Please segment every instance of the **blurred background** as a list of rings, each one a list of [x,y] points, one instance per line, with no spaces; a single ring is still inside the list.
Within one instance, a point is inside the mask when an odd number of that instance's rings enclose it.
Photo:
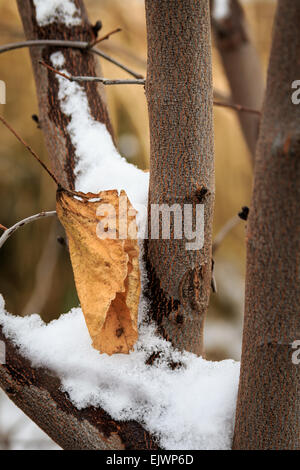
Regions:
[[[48,218],[28,225],[15,233],[0,251],[0,292],[4,297],[7,311],[19,315],[40,313],[43,319],[48,322],[77,305],[78,301],[68,254],[66,250],[56,239],[64,234],[56,219]],[[215,274],[218,291],[211,296],[211,303],[205,332],[206,356],[210,360],[240,359],[244,288],[245,258],[245,222],[240,221],[223,241],[215,256]],[[43,210],[53,210],[55,206],[55,188],[49,177],[14,137],[1,124],[0,169],[0,223],[8,228],[19,220]],[[233,215],[238,213],[241,207],[250,205],[252,178],[252,169],[248,152],[239,124],[236,112],[230,109],[215,107],[216,193],[214,228],[215,235]],[[103,25],[101,36],[118,26],[122,31],[101,44],[101,49],[146,76],[146,35],[144,5],[142,0],[85,0],[91,22],[101,19]],[[31,116],[38,113],[35,88],[28,50],[22,49],[0,55],[0,79],[6,82],[6,105],[0,105],[0,113],[36,151],[44,162],[48,162],[42,134]],[[122,155],[142,169],[147,169],[149,165],[149,137],[147,107],[143,87],[133,86],[113,86],[106,88],[109,109],[119,149]],[[0,449],[52,449],[56,446],[0,392]],[[275,3],[263,0],[243,2],[248,22],[265,74],[269,54]],[[0,44],[24,40],[22,28],[15,1],[0,0]],[[226,97],[230,95],[228,86],[215,45],[213,49],[213,71],[214,89]],[[126,74],[108,62],[101,61],[103,76],[109,78],[127,78]]]

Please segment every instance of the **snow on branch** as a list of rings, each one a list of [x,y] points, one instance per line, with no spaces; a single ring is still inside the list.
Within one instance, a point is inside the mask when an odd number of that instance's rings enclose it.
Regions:
[[[147,207],[149,175],[128,162],[119,154],[105,125],[92,117],[85,89],[78,83],[67,80],[62,75],[57,75],[59,86],[58,96],[61,110],[70,119],[67,129],[76,152],[76,162],[74,170],[76,191],[96,193],[110,189],[125,190],[133,206],[139,211],[140,206]],[[67,71],[62,68],[64,64],[64,58],[62,52],[54,52],[50,58],[53,66],[63,74],[68,75]]]
[[[157,449],[158,447],[155,441],[142,426],[135,422],[117,422],[102,409],[90,407],[79,410],[70,402],[67,396],[61,389],[59,379],[41,368],[35,369],[30,364],[20,353],[14,344],[4,335],[0,324],[0,340],[5,343],[6,355],[5,364],[0,365],[0,386],[14,403],[61,447],[65,450],[92,450]],[[0,311],[4,305],[1,301]]]
[[[62,391],[67,393],[72,404],[77,411],[91,407],[103,409],[116,421],[128,421],[133,420],[143,425],[147,431],[157,439],[160,447],[167,449],[230,449],[234,422],[234,416],[239,374],[239,364],[231,360],[216,362],[207,361],[191,353],[177,351],[170,343],[156,335],[154,326],[148,325],[143,320],[145,305],[142,301],[140,313],[140,336],[133,352],[128,355],[118,354],[111,356],[100,354],[93,348],[81,309],[77,308],[46,325],[38,315],[16,317],[7,313],[4,307],[4,301],[0,297],[0,325],[6,338],[19,348],[20,353],[29,361],[32,367],[48,370],[60,379]]]

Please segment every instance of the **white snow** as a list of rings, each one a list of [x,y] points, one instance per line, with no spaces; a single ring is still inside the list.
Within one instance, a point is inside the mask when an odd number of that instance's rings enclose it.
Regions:
[[[142,318],[146,305],[142,301],[140,314],[139,339],[134,351],[128,355],[100,355],[91,345],[91,341],[81,309],[77,308],[46,325],[38,315],[23,317],[15,317],[5,312],[3,299],[0,295],[0,323],[6,336],[19,346],[22,354],[30,360],[33,366],[46,368],[60,377],[62,390],[68,393],[71,401],[79,409],[90,405],[103,407],[113,418],[121,420],[134,419],[144,425],[146,429],[158,437],[160,445],[166,449],[230,449],[234,422],[234,416],[239,374],[239,363],[229,360],[218,362],[209,362],[190,353],[181,353],[173,349],[170,343],[156,336],[152,326],[145,324]],[[153,351],[162,351],[159,359],[151,366],[144,363]],[[171,371],[167,364],[171,361],[183,363],[183,367]]]
[[[218,21],[223,20],[229,16],[230,10],[230,0],[214,0],[213,5],[213,9],[212,14],[213,12],[213,18]]]
[[[72,0],[33,0],[34,5],[36,10],[36,18],[37,22],[40,26],[44,26],[52,23],[56,21],[63,23],[69,27],[71,26],[75,26],[81,23],[81,20],[79,16],[79,12],[76,6]]]
[[[111,136],[104,124],[94,120],[91,115],[87,98],[84,88],[76,82],[71,82],[61,76],[57,76],[59,83],[59,96],[62,112],[71,118],[67,128],[76,151],[75,177],[76,175],[75,187],[77,191],[97,193],[109,189],[125,190],[133,206],[140,212],[137,219],[139,227],[145,217],[145,210],[141,210],[147,207],[149,175],[128,162],[120,155],[116,149]],[[66,70],[61,69],[64,63],[64,58],[61,52],[51,54],[51,60],[54,67],[67,74]]]

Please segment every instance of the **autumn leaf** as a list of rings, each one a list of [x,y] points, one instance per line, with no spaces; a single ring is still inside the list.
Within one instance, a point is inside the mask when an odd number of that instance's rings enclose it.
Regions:
[[[125,192],[121,190],[120,197],[117,190],[104,191],[97,194],[73,193],[63,190],[57,190],[57,214],[66,231],[69,243],[70,254],[77,291],[90,335],[93,341],[93,347],[103,353],[111,354],[118,353],[129,353],[138,338],[137,325],[138,308],[140,289],[140,278],[138,257],[139,252],[136,234],[137,230],[135,218],[136,214]]]

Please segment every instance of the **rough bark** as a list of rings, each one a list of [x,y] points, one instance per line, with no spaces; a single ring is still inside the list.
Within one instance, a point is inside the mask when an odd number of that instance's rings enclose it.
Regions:
[[[13,344],[5,338],[0,327],[0,340],[5,341],[6,347],[6,365],[0,365],[0,385],[12,401],[25,413],[59,445],[65,450],[101,450],[158,449],[157,445],[147,432],[137,423],[133,421],[122,422],[114,421],[103,409],[91,407],[80,410],[76,409],[68,399],[67,395],[60,390],[60,380],[43,369],[32,368],[27,360],[23,358]]]
[[[262,105],[265,87],[262,66],[257,52],[251,40],[243,9],[238,0],[230,0],[230,14],[221,20],[217,20],[212,17],[212,24],[217,47],[221,58],[226,76],[231,90],[232,102],[250,108],[260,110]],[[237,113],[243,134],[249,149],[252,160],[254,162],[255,151],[258,137],[260,117],[252,114],[244,113]]]
[[[149,238],[145,245],[145,260],[150,279],[147,292],[150,302],[150,314],[157,323],[161,332],[178,348],[202,354],[203,348],[203,325],[209,299],[211,279],[211,237],[214,196],[214,175],[212,107],[211,46],[210,27],[209,0],[180,0],[175,2],[171,0],[146,0],[146,9],[148,56],[146,91],[149,115],[151,148],[150,171],[149,212],[152,204],[179,204],[182,210],[185,204],[192,204],[194,211],[196,204],[205,204],[205,237],[204,246],[201,250],[187,251],[185,245],[188,240],[156,240]]]
[[[91,53],[77,49],[48,47],[33,47],[30,51],[37,92],[39,108],[39,119],[41,127],[44,133],[47,150],[53,170],[61,184],[65,187],[74,189],[74,166],[75,150],[66,128],[70,119],[62,113],[59,105],[58,94],[58,81],[54,74],[39,64],[39,59],[51,65],[50,57],[53,52],[60,51],[65,57],[65,68],[70,75],[96,76],[96,62]],[[88,19],[83,0],[73,0],[81,14],[82,24],[68,28],[65,24],[56,22],[45,26],[39,26],[36,21],[35,8],[32,0],[17,0],[18,6],[24,29],[26,39],[56,39],[86,41],[88,42],[95,39],[92,27]],[[108,129],[112,134],[112,129],[103,97],[97,92],[102,88],[94,83],[87,82],[82,85],[85,89],[91,112],[94,119],[105,123]]]
[[[300,338],[299,296],[299,232],[300,222],[299,199],[300,175],[300,106],[293,105],[291,99],[293,81],[300,76],[299,54],[300,50],[300,3],[293,0],[279,0],[273,35],[273,42],[268,73],[267,87],[255,163],[255,180],[247,234],[247,261],[245,317],[241,371],[233,449],[300,449],[300,388],[300,366],[292,363],[292,342]]]
[[[20,408],[58,444],[64,449],[73,449],[88,450],[157,449],[158,447],[153,438],[135,421],[122,422],[114,421],[103,409],[90,407],[79,411],[69,402],[67,395],[61,392],[59,379],[45,370],[32,368],[28,362],[3,334],[0,326],[0,339],[6,343],[6,365],[0,365],[0,386],[15,404]],[[37,63],[40,58],[48,64],[51,53],[60,49],[50,47],[32,48],[31,55],[39,103],[40,121],[52,165],[57,179],[66,187],[74,188],[74,162],[75,150],[72,145],[67,129],[68,119],[61,111],[58,100],[57,79]],[[45,27],[39,27],[36,22],[32,0],[18,0],[19,11],[24,25],[25,34],[28,39],[72,39],[88,41],[93,38],[92,32],[82,0],[75,0],[76,6],[81,10],[82,22],[80,26],[69,28],[62,24],[54,23]],[[77,50],[61,49],[66,61],[65,67],[70,75],[96,75],[94,58],[87,53]],[[97,91],[97,86],[91,82],[80,85],[85,87],[92,115],[97,120],[105,123],[111,133],[111,127],[105,104]]]

